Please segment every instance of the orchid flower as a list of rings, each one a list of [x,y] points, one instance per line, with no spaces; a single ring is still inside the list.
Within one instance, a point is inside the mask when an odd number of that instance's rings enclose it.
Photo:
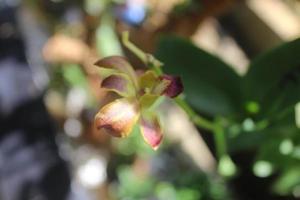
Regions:
[[[99,67],[103,80],[100,87],[116,93],[121,97],[113,101],[102,107],[95,117],[95,124],[97,129],[107,133],[115,137],[128,137],[132,131],[133,127],[136,123],[139,123],[142,136],[146,142],[155,150],[159,147],[163,137],[162,130],[158,117],[150,108],[157,100],[162,95],[174,98],[182,92],[183,86],[179,77],[167,75],[158,76],[154,71],[149,70],[138,76],[130,64],[124,57],[118,56],[112,56],[99,60],[94,64]]]

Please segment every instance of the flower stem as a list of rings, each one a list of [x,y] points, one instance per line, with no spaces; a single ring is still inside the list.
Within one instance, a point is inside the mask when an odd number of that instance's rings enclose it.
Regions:
[[[227,150],[226,140],[225,135],[223,128],[220,123],[220,120],[217,119],[214,124],[214,137],[216,148],[216,152],[217,156],[219,159],[226,154]]]
[[[130,42],[129,37],[129,33],[130,32],[126,31],[122,33],[122,42],[124,45],[126,47],[140,59],[140,60],[146,64],[147,62],[147,57],[145,53],[135,45],[134,44]]]
[[[139,48],[129,40],[129,33],[130,32],[126,31],[122,33],[122,41],[125,47],[126,47],[133,53],[147,66],[153,69],[159,75],[163,74],[163,72],[161,69],[161,67],[163,64],[153,56],[150,54],[145,53]]]
[[[215,143],[216,153],[218,161],[218,171],[221,176],[229,178],[232,177],[236,174],[237,170],[235,163],[232,160],[227,151],[227,146],[225,134],[224,129],[220,120],[220,118],[216,118],[214,126],[214,135],[213,133]]]
[[[180,96],[176,98],[175,97],[175,102],[185,111],[193,123],[199,127],[199,128],[203,128],[207,130],[212,131],[214,130],[214,125],[213,123],[198,115],[187,103],[183,98],[184,97]]]

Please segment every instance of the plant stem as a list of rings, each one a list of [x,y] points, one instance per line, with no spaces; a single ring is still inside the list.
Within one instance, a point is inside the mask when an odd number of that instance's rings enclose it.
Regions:
[[[223,128],[220,123],[220,120],[217,119],[215,122],[214,127],[214,137],[216,148],[216,152],[218,159],[223,158],[221,157],[227,154],[227,148],[225,134]]]
[[[199,127],[199,128],[203,128],[207,130],[212,131],[214,130],[214,124],[211,122],[203,118],[196,113],[187,103],[183,98],[184,97],[180,96],[174,99],[178,106],[179,106],[185,111],[193,123]]]
[[[130,43],[129,37],[129,33],[130,32],[126,31],[122,33],[122,41],[125,47],[126,47],[133,53],[147,66],[154,69],[155,72],[159,75],[163,74],[163,72],[161,69],[161,67],[163,64],[153,56],[150,54],[145,53],[139,48],[131,42]]]
[[[140,49],[135,45],[129,41],[129,33],[130,32],[126,31],[122,33],[122,42],[124,45],[126,47],[133,53],[143,62],[146,64],[147,64],[147,55]]]

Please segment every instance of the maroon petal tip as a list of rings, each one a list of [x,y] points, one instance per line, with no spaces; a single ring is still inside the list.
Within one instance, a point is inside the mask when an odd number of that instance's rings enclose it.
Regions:
[[[180,77],[179,76],[163,75],[159,78],[161,78],[161,80],[166,80],[170,81],[170,83],[166,89],[164,90],[163,94],[169,97],[173,98],[177,96],[181,93],[183,92],[183,85]]]

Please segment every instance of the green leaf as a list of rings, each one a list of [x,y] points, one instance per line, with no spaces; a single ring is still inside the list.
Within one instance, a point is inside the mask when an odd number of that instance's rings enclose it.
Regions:
[[[63,69],[63,76],[68,83],[73,86],[77,86],[86,88],[87,86],[87,81],[86,77],[84,73],[80,67],[79,65],[73,64],[65,64],[62,69]]]
[[[251,64],[248,72],[243,79],[244,93],[246,100],[258,103],[258,106],[261,107],[260,113],[271,115],[291,106],[300,100],[300,38],[291,42],[286,43],[256,58]]]
[[[106,13],[101,17],[101,22],[99,26],[96,31],[96,45],[98,53],[103,57],[114,55],[121,55],[123,54],[121,46],[115,31],[115,25],[113,20],[110,14]]]
[[[295,186],[300,185],[300,166],[296,166],[298,167],[291,168],[285,171],[278,179],[274,184],[273,186],[273,190],[278,193],[282,195],[287,195],[292,192]]]
[[[285,119],[280,121],[275,122],[275,123],[272,127],[261,130],[247,131],[243,130],[239,130],[239,134],[238,135],[233,137],[234,138],[229,138],[228,143],[229,151],[231,152],[235,152],[252,149],[257,150],[266,145],[266,143],[271,142],[278,139],[279,138],[290,137],[296,134],[300,134],[297,128],[294,124],[291,124],[290,120]]]
[[[122,166],[118,168],[117,172],[119,181],[118,194],[119,197],[129,197],[133,199],[142,199],[150,195],[154,188],[154,181],[152,177],[146,176],[139,176],[139,174],[133,170],[131,166]]]
[[[238,111],[240,103],[240,77],[226,64],[218,58],[198,48],[188,41],[174,36],[163,37],[161,41],[160,41],[156,55],[164,64],[163,70],[168,73],[179,75],[182,79],[187,100],[198,110],[209,115],[228,115]]]

